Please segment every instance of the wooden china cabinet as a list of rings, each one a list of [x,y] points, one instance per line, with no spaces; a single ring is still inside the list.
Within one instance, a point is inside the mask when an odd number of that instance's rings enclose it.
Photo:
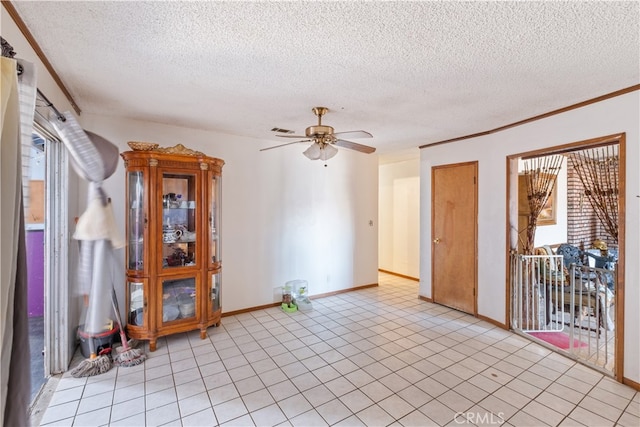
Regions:
[[[158,148],[156,144],[130,142],[133,151],[121,153],[126,169],[126,235],[128,239],[125,256],[127,333],[132,338],[150,341],[150,351],[155,351],[158,337],[199,329],[201,338],[205,339],[207,327],[218,326],[221,318],[220,292],[221,288],[220,231],[221,172],[225,161],[185,148],[181,143],[174,147]]]

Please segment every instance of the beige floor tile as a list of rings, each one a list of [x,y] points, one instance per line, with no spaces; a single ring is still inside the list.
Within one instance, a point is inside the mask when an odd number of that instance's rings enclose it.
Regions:
[[[515,426],[522,427],[539,427],[548,426],[554,424],[549,424],[525,412],[518,412],[512,417],[507,421]]]
[[[636,391],[520,336],[464,313],[417,299],[417,282],[380,273],[378,287],[316,299],[312,311],[288,314],[276,307],[225,317],[219,327],[208,328],[206,340],[200,339],[199,330],[160,338],[153,353],[146,342],[142,344],[148,357],[144,364],[129,368],[113,368],[103,375],[77,379],[62,374],[48,408],[42,410],[38,425],[165,425],[292,426],[359,425],[422,426],[495,425],[489,414],[503,426],[540,425],[604,425],[639,426],[640,396]],[[75,364],[84,358],[74,355]]]
[[[394,394],[378,402],[378,406],[379,406],[383,409],[395,419],[397,420],[405,416],[416,409],[399,396]]]
[[[296,417],[296,416],[308,411],[312,408],[311,404],[304,398],[302,394],[296,394],[283,400],[278,400],[278,405],[286,416],[290,419]]]
[[[339,398],[342,403],[353,412],[357,413],[366,408],[373,405],[375,403],[369,397],[359,390],[355,390],[351,392],[344,395]]]
[[[569,418],[583,425],[593,427],[599,427],[612,425],[611,421],[592,412],[582,407],[577,407],[569,414]]]
[[[504,419],[508,419],[518,412],[518,409],[504,401],[493,395],[490,395],[477,405],[483,408],[490,412],[499,416]]]
[[[213,410],[217,419],[219,423],[224,423],[226,422],[244,415],[248,413],[247,409],[243,402],[241,398],[238,398],[213,406]]]
[[[174,423],[180,419],[180,415],[178,406],[177,402],[162,406],[151,409],[152,410],[147,409],[145,417],[146,422],[146,426],[158,426],[163,425],[167,423]]]
[[[275,401],[269,392],[265,389],[262,389],[242,396],[242,399],[245,405],[250,412],[263,408],[275,403]]]
[[[594,388],[588,393],[587,397],[592,397],[594,402],[598,402],[623,410],[629,405],[630,399],[623,397],[618,394],[613,393],[607,390],[599,388]]]
[[[554,410],[536,401],[532,401],[524,407],[522,411],[542,421],[546,424],[553,426],[558,424],[564,419],[565,415]]]
[[[326,426],[326,422],[319,413],[315,410],[310,410],[306,412],[297,416],[290,420],[290,423],[295,427],[319,427]]]
[[[324,384],[335,396],[339,397],[349,392],[353,391],[356,387],[344,377],[339,377]]]
[[[444,404],[448,407],[457,412],[463,412],[467,410],[475,404],[470,400],[453,390],[449,390],[438,397],[437,400]]]
[[[342,400],[338,399],[334,399],[316,408],[317,412],[320,414],[327,424],[332,425],[337,423],[353,415],[353,411],[355,411],[355,408],[350,408],[344,404]]]
[[[355,415],[367,426],[376,426],[389,425],[393,422],[393,418],[379,406],[374,404],[359,412]]]
[[[256,426],[274,426],[279,425],[287,420],[287,418],[282,411],[278,405],[274,404],[261,409],[251,412],[251,417]]]
[[[625,427],[636,427],[640,425],[640,417],[632,415],[633,414],[628,413],[624,413],[619,419],[617,422],[617,425]]]
[[[451,422],[455,419],[456,411],[450,408],[436,399],[434,399],[418,409],[422,413],[430,419],[434,421],[439,425],[445,425]]]
[[[539,395],[535,398],[535,402],[537,402],[565,416],[567,415],[575,409],[576,406],[577,405],[561,397],[557,396],[553,394],[548,391],[544,391]]]
[[[616,422],[623,412],[623,408],[619,408],[605,402],[596,399],[590,396],[586,396],[580,403],[578,406],[580,407],[596,413],[601,417],[608,419],[611,422]]]
[[[56,422],[68,419],[70,417],[75,417],[80,400],[72,400],[74,401],[67,402],[53,406],[49,406],[43,415],[41,422],[43,424],[55,424]]]
[[[208,390],[209,399],[212,406],[215,406],[231,400],[235,399],[239,397],[237,390],[233,384],[227,384],[216,388],[213,388]]]

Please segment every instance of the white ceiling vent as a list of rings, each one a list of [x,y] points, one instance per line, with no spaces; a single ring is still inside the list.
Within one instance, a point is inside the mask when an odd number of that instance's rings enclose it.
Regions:
[[[271,129],[272,132],[289,134],[293,134],[295,132],[292,130],[284,129],[276,127],[275,127]]]

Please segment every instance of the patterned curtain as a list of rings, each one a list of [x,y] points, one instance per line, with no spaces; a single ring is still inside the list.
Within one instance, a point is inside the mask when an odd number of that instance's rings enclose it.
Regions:
[[[533,255],[535,235],[538,218],[552,193],[557,180],[557,176],[561,168],[564,157],[559,155],[527,159],[524,164],[524,174],[526,178],[527,193],[527,197],[529,208],[529,215],[525,241],[523,247],[524,254]]]
[[[588,199],[596,215],[607,233],[618,243],[618,220],[619,172],[619,157],[614,146],[609,146],[585,150],[580,152],[570,153],[577,174],[584,188],[584,192]]]

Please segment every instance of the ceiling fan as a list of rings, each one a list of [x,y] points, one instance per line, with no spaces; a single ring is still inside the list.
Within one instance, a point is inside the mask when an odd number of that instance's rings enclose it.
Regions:
[[[306,127],[305,136],[293,135],[276,135],[279,137],[301,139],[301,140],[261,149],[260,151],[264,151],[289,145],[302,142],[313,142],[312,145],[303,152],[306,157],[312,160],[327,160],[336,155],[338,151],[336,146],[353,150],[368,154],[375,152],[375,148],[342,139],[343,137],[354,138],[371,138],[372,134],[363,130],[340,132],[334,133],[334,128],[321,124],[322,116],[329,111],[327,107],[315,107],[311,110],[318,118],[318,125]]]

